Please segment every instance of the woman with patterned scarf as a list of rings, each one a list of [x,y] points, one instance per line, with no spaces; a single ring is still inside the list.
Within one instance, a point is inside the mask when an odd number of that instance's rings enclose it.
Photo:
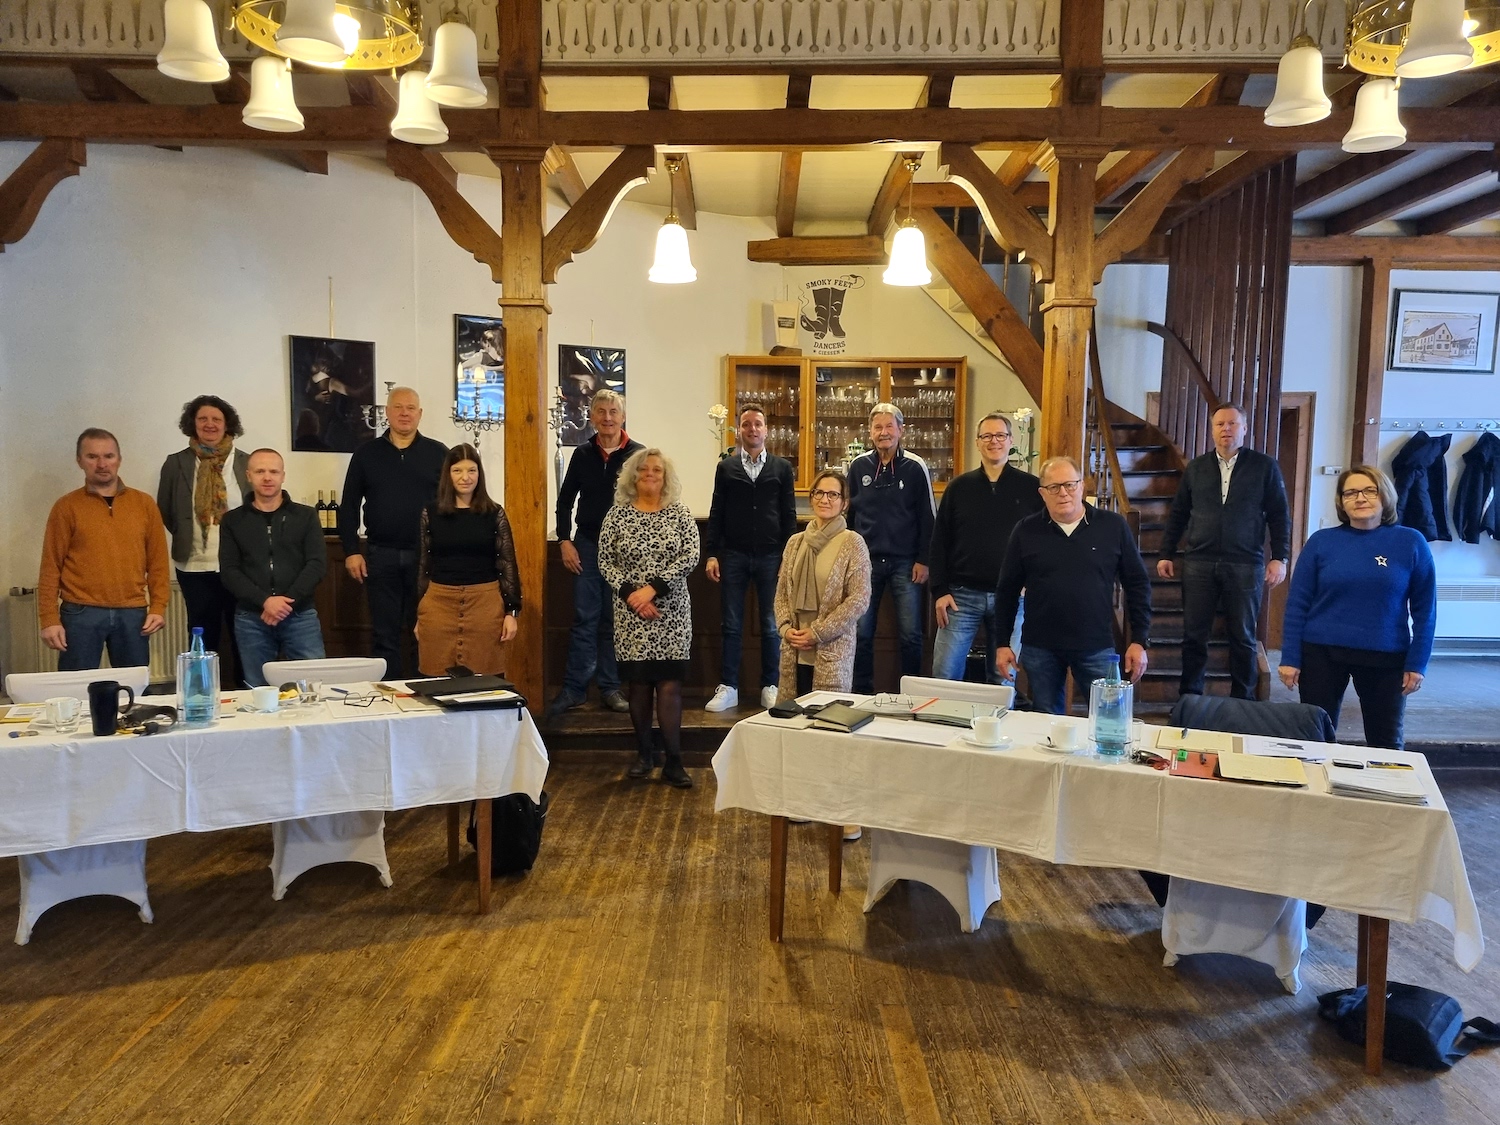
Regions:
[[[220,642],[226,642],[233,653],[235,670],[240,662],[233,638],[234,599],[222,586],[219,574],[218,542],[220,521],[227,510],[242,505],[248,486],[246,474],[248,455],[233,445],[243,431],[239,415],[229,403],[214,395],[200,395],[184,405],[178,426],[189,440],[187,448],[169,456],[162,466],[157,501],[172,542],[171,552],[190,627],[202,627],[206,649],[221,653],[221,679],[229,687],[237,681]]]

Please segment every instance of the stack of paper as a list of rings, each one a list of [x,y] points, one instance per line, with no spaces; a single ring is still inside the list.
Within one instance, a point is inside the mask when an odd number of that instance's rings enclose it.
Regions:
[[[1225,732],[1194,730],[1183,728],[1163,728],[1157,731],[1156,744],[1157,749],[1225,753],[1233,752],[1235,748],[1235,735]]]
[[[1359,769],[1330,765],[1326,767],[1331,790],[1334,794],[1415,805],[1426,805],[1427,799],[1421,778],[1417,770],[1370,767]]]
[[[1225,779],[1277,785],[1302,786],[1307,784],[1303,763],[1295,759],[1255,756],[1242,753],[1219,755],[1218,766],[1220,776]]]

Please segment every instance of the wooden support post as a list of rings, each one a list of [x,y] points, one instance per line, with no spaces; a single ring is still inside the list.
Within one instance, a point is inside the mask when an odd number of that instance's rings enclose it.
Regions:
[[[50,138],[40,142],[30,155],[0,184],[0,252],[7,245],[16,243],[31,229],[43,204],[53,188],[64,179],[76,175],[86,163],[86,147],[83,141],[69,138]]]
[[[1349,464],[1378,465],[1383,386],[1386,361],[1386,342],[1389,317],[1390,259],[1368,259],[1362,263],[1360,321],[1357,349],[1356,376],[1352,408],[1353,423]]]

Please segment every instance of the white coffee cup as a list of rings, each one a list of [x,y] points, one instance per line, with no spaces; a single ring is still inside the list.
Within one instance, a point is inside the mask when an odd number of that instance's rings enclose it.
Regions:
[[[63,732],[72,731],[78,724],[81,714],[81,701],[73,697],[55,697],[45,700],[45,711],[46,719],[54,729]]]
[[[996,716],[988,716],[980,715],[974,717],[971,722],[972,736],[975,742],[987,746],[996,746],[1002,741],[1001,728],[1001,719]]]
[[[1054,750],[1075,751],[1082,748],[1085,740],[1085,731],[1082,725],[1066,720],[1061,719],[1053,722],[1049,729],[1049,743]]]
[[[251,688],[251,705],[253,710],[268,713],[277,712],[279,704],[279,688],[273,685],[266,685]]]

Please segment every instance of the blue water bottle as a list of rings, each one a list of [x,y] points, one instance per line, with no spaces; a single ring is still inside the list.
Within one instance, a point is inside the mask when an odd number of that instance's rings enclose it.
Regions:
[[[1121,760],[1128,749],[1133,712],[1133,685],[1121,679],[1119,654],[1111,652],[1108,656],[1109,670],[1105,678],[1093,681],[1090,697],[1090,735],[1102,760]]]
[[[179,658],[179,681],[184,723],[189,726],[205,726],[213,723],[217,713],[217,694],[216,655],[205,652],[202,627],[194,627],[192,631],[190,650]]]

